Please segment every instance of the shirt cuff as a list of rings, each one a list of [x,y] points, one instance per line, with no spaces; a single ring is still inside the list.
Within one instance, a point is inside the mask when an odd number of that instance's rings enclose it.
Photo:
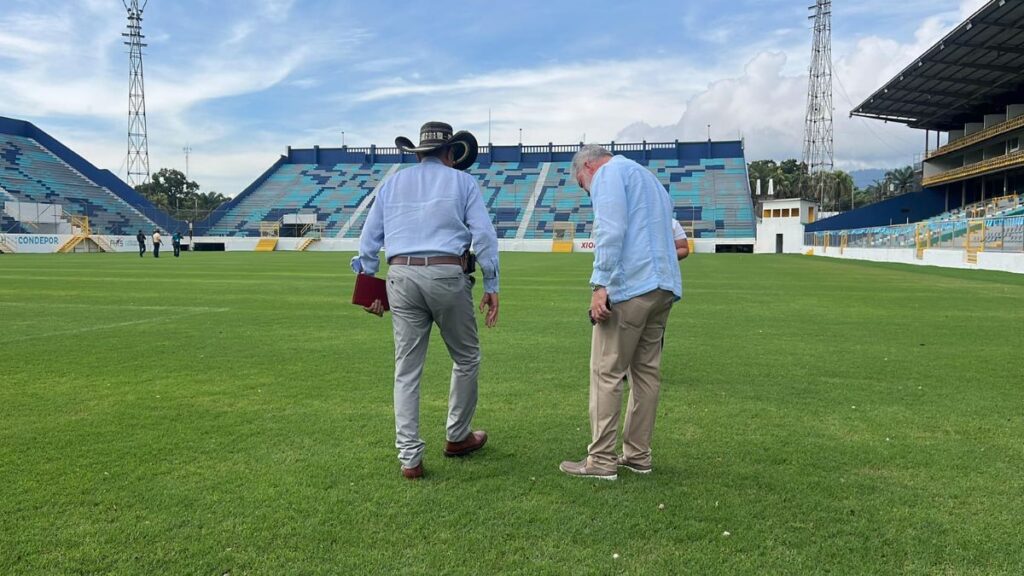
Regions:
[[[596,285],[602,286],[607,288],[609,286],[611,279],[611,272],[599,270],[595,269],[592,274],[590,282],[591,286]]]
[[[484,288],[486,293],[498,293],[499,286],[499,282],[497,277],[492,278],[484,278]]]
[[[373,260],[369,260],[367,265],[363,264],[361,257],[356,256],[351,259],[351,269],[357,274],[363,274],[371,276],[374,276],[378,270],[378,262],[374,262]]]

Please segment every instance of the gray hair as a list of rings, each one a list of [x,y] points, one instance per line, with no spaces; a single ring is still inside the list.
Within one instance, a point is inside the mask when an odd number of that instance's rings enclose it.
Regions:
[[[574,156],[572,160],[572,176],[575,177],[578,172],[582,169],[585,162],[597,160],[601,158],[614,156],[614,155],[600,144],[585,144]]]

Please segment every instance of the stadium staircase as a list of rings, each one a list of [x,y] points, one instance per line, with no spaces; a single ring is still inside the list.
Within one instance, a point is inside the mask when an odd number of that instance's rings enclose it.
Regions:
[[[77,247],[86,243],[90,243],[95,246],[101,252],[113,252],[115,251],[108,241],[100,236],[92,235],[88,217],[82,216],[73,216],[65,213],[64,217],[70,221],[73,233],[71,238],[58,248],[58,253],[67,253],[74,252]]]
[[[262,238],[258,241],[256,246],[255,251],[260,252],[271,252],[275,250],[279,240],[279,238],[275,237],[269,237],[267,238]]]
[[[966,230],[966,234],[964,242],[965,255],[967,263],[972,264],[977,264],[978,260],[978,253],[984,249],[985,231],[985,220],[982,219],[978,220],[969,220]]]

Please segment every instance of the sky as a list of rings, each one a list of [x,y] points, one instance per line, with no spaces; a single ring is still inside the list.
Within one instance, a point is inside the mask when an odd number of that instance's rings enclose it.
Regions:
[[[436,119],[473,132],[481,142],[500,144],[525,144],[693,140],[716,139],[745,139],[747,160],[801,157],[812,34],[807,0],[681,0],[611,1],[419,2],[323,0],[150,0],[144,12],[143,31],[147,38],[144,66],[151,172],[164,167],[185,170],[185,146],[190,147],[189,176],[205,190],[235,196],[285,152],[287,147],[392,145],[398,135],[416,140],[420,124]],[[124,177],[127,148],[128,56],[121,35],[125,28],[125,10],[121,0],[4,0],[0,16],[0,116],[29,120],[98,166]],[[909,165],[924,149],[924,132],[848,115],[852,109],[983,4],[985,0],[836,0],[832,8],[836,166],[845,170]]]

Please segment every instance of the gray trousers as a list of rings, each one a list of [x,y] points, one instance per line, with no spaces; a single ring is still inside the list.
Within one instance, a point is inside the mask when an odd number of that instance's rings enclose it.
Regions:
[[[421,266],[396,266],[389,268],[387,279],[387,291],[392,314],[395,350],[394,403],[396,426],[396,446],[401,464],[410,469],[421,462],[425,445],[419,432],[420,381],[426,357],[432,325],[436,323],[453,362],[450,389],[446,436],[448,441],[456,442],[464,440],[471,432],[470,427],[477,403],[478,377],[480,350],[472,299],[472,285],[469,277],[457,265]]]

